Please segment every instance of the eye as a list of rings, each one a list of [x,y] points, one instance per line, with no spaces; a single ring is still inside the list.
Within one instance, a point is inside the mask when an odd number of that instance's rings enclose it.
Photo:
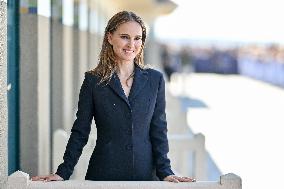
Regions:
[[[139,37],[136,37],[135,40],[141,40],[143,38]]]
[[[122,34],[121,38],[124,39],[128,39],[130,37],[126,36],[123,36]]]

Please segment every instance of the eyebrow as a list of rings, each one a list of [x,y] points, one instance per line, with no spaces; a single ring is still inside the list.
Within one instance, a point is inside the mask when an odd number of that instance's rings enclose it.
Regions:
[[[126,35],[127,36],[131,36],[129,34],[125,34],[121,33],[123,34],[118,34],[121,36]],[[143,37],[141,35],[137,35],[134,37]]]

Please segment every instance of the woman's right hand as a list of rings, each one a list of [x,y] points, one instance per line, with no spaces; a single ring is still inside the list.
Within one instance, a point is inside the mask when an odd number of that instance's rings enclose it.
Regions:
[[[56,174],[49,174],[51,175],[41,176],[35,176],[30,179],[33,181],[47,181],[45,182],[54,181],[63,181],[64,179],[58,175]]]

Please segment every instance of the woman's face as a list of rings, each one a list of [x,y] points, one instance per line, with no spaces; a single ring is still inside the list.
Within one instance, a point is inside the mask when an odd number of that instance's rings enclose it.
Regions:
[[[140,25],[136,22],[135,21],[132,21],[121,24],[118,27],[112,34],[110,32],[108,35],[108,42],[112,45],[113,49],[113,50],[118,61],[121,63],[125,62],[126,63],[131,63],[140,51],[141,50],[142,42],[142,29]]]

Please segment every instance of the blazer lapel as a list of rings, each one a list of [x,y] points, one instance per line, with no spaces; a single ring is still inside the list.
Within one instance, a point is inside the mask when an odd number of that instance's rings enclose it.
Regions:
[[[109,83],[110,88],[119,96],[129,105],[127,106],[130,106],[129,102],[123,91],[121,84],[118,77],[116,73],[114,73]]]
[[[130,92],[128,99],[130,100],[134,100],[135,98],[144,87],[148,80],[148,72],[135,65],[135,72],[134,79]]]

